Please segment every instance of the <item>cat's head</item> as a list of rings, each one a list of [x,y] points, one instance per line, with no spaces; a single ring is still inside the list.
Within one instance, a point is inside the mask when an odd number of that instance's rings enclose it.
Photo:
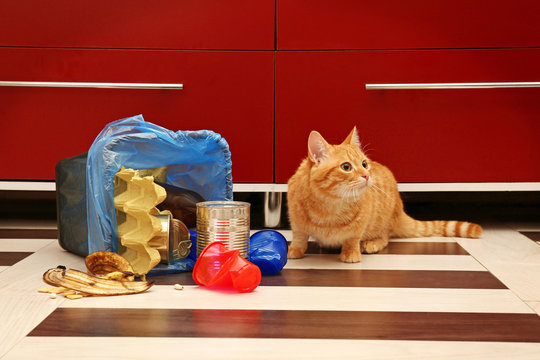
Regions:
[[[370,161],[361,149],[359,138],[355,127],[341,144],[337,145],[331,145],[316,131],[311,131],[308,141],[308,148],[309,160],[312,164],[310,177],[311,185],[316,187],[320,190],[325,192],[329,195],[342,198],[352,198],[360,195],[367,190],[371,184],[370,171]]]

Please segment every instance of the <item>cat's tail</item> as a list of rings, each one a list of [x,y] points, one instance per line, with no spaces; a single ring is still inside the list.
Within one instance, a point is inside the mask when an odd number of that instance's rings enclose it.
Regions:
[[[393,229],[392,236],[402,238],[439,236],[450,237],[479,238],[482,233],[482,228],[480,225],[472,223],[460,221],[423,221],[415,220],[403,212],[398,218],[395,228]]]

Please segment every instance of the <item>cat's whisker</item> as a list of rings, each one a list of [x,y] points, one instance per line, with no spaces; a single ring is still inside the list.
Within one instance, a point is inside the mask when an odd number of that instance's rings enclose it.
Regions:
[[[385,195],[381,193],[380,190],[375,187],[372,187],[372,188],[375,192],[376,193],[381,195]]]
[[[362,146],[361,145],[361,150],[365,155],[369,155],[370,154],[368,153],[374,149],[369,148],[370,143],[367,144]]]
[[[377,190],[388,197],[389,197],[389,195],[379,187],[376,185],[372,183],[373,188]]]
[[[360,198],[361,193],[359,188],[357,187],[353,187],[352,190],[352,196],[355,201],[358,201]]]
[[[357,197],[355,196],[356,194],[356,188],[355,186],[351,186],[350,189],[350,194],[353,198]]]
[[[364,192],[363,190],[357,188],[357,190],[356,188],[357,194],[356,201],[359,201],[361,197]]]
[[[340,206],[344,206],[344,203],[352,201],[355,202],[359,201],[365,189],[363,186],[364,180],[358,180],[356,181],[352,181],[342,188],[339,193],[341,198],[340,202]]]
[[[351,197],[351,193],[352,189],[347,188],[349,187],[344,187],[340,192],[340,207],[343,207],[345,202]]]

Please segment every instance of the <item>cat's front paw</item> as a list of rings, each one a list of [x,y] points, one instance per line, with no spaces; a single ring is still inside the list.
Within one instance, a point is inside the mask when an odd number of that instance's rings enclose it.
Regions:
[[[386,247],[387,243],[381,240],[364,240],[366,241],[362,241],[360,245],[362,254],[363,253],[372,254],[377,253],[382,250]]]
[[[342,262],[351,263],[357,263],[361,261],[361,256],[362,258],[361,252],[358,250],[342,250],[340,255],[340,259]]]
[[[289,247],[288,253],[287,257],[290,259],[299,259],[304,257],[304,254],[305,252],[298,248],[294,247]]]

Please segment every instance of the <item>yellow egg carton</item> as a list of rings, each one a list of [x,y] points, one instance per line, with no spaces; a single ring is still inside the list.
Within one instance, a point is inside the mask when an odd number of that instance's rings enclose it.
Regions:
[[[163,252],[162,247],[168,245],[168,230],[163,228],[162,221],[154,215],[171,215],[170,211],[160,211],[155,207],[166,198],[166,190],[155,183],[153,176],[140,176],[139,171],[122,167],[117,173],[115,179],[115,188],[114,201],[117,212],[118,233],[119,237],[119,254],[129,261],[136,275],[143,277],[155,266],[160,263],[161,259],[160,251]]]

